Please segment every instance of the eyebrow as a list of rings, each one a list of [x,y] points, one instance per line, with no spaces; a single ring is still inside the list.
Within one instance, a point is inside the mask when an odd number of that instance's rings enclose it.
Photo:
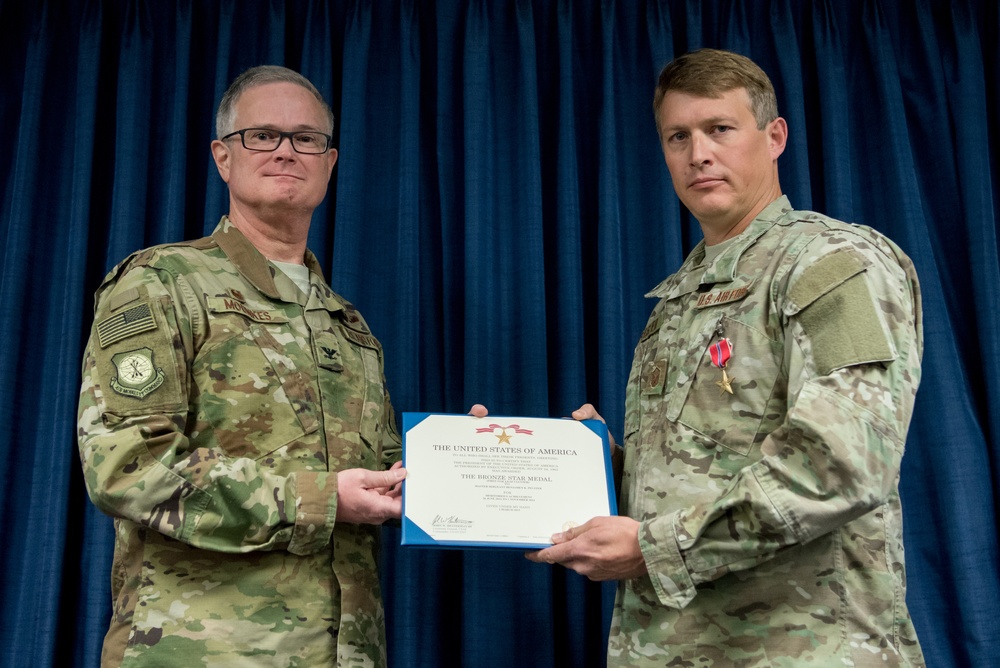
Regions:
[[[738,121],[735,117],[721,116],[712,116],[697,123],[698,126],[705,125],[718,125],[722,124],[729,125],[736,125]],[[692,126],[675,124],[673,125],[664,126],[664,131],[673,131],[684,130]]]
[[[326,133],[326,131],[314,126],[301,124],[288,131],[295,132],[306,131]],[[262,124],[249,125],[248,128],[259,128],[279,131],[283,131],[282,128],[274,124],[263,123],[265,124]]]

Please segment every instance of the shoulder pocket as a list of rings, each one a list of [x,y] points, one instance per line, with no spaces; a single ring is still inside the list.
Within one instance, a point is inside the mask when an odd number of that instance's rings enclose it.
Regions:
[[[785,314],[797,319],[809,341],[812,358],[818,372],[825,375],[837,369],[859,364],[892,361],[897,357],[884,319],[866,278],[868,263],[860,254],[846,249],[826,256],[805,270],[789,291]]]
[[[99,313],[95,323],[93,352],[98,380],[102,390],[106,413],[124,417],[162,412],[175,412],[183,409],[186,404],[178,361],[182,356],[178,354],[179,337],[175,336],[176,326],[173,308],[167,297],[142,301],[112,299],[112,305],[126,304],[116,310]]]

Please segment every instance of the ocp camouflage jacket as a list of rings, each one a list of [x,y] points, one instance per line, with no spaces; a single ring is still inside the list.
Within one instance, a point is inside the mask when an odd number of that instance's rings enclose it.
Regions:
[[[382,469],[399,458],[399,439],[384,382],[382,349],[355,308],[330,290],[313,255],[306,252],[311,284],[308,296],[263,257],[225,217],[210,238],[151,248],[134,254],[110,272],[96,295],[95,323],[84,358],[78,436],[86,486],[95,505],[115,518],[116,541],[112,577],[114,612],[102,655],[105,666],[254,666],[385,665],[384,617],[376,568],[378,527],[336,524],[336,471],[348,468]]]
[[[770,205],[710,263],[700,243],[676,273],[647,295],[660,298],[636,349],[627,392],[622,512],[640,521],[639,542],[650,575],[620,584],[609,645],[609,664],[617,666],[879,666],[924,665],[905,601],[905,575],[898,476],[920,372],[922,344],[918,284],[912,264],[897,246],[870,228],[845,224],[812,212],[794,211],[783,196]],[[730,360],[717,355],[731,343]]]

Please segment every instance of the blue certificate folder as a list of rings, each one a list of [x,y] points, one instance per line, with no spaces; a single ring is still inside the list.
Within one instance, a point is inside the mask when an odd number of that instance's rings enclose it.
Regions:
[[[599,420],[576,421],[567,419],[494,416],[480,418],[464,415],[403,412],[403,463],[408,473],[402,488],[403,507],[401,544],[406,546],[461,549],[488,548],[540,549],[552,545],[549,536],[595,517],[617,514],[607,426]]]

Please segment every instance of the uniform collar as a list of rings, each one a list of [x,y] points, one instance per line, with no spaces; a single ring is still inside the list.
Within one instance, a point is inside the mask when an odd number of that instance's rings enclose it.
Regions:
[[[705,244],[704,239],[693,249],[678,272],[665,280],[645,295],[646,297],[672,299],[696,290],[702,285],[731,282],[735,279],[739,261],[745,251],[749,248],[787,213],[793,210],[787,197],[782,195],[771,203],[755,217],[748,227],[708,266],[703,266],[705,259]]]
[[[213,233],[212,237],[243,277],[262,293],[272,299],[283,300],[275,281],[275,272],[280,271],[271,265],[268,261],[234,224],[227,216],[223,216]],[[307,249],[304,256],[305,265],[309,268],[312,282],[319,283],[321,306],[332,313],[344,309],[344,305],[328,286],[318,261],[314,254]]]

